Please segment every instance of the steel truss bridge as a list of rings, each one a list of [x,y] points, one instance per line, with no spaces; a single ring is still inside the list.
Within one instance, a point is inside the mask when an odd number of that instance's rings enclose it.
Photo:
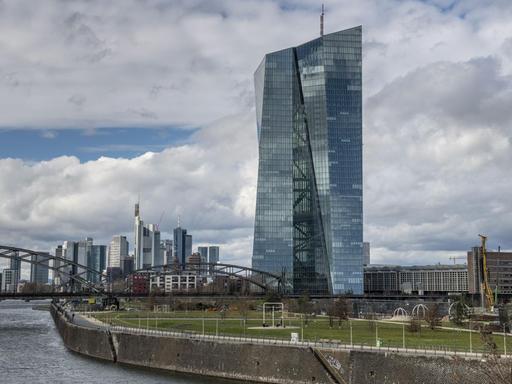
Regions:
[[[68,259],[52,255],[46,252],[36,251],[20,248],[0,245],[0,258],[8,259],[17,263],[27,263],[51,270],[58,276],[68,280],[56,288],[71,286],[75,284],[83,290],[88,290],[95,293],[100,293],[102,289],[98,285],[88,280],[83,276],[89,273],[98,276],[100,280],[106,276],[101,272],[80,264]],[[21,269],[21,264],[17,266]]]
[[[98,294],[105,292],[103,283],[106,279],[106,274],[89,267],[65,258],[52,255],[50,253],[0,245],[0,257],[15,262],[17,268],[21,269],[21,263],[27,263],[51,270],[65,282],[55,288],[58,292],[60,288],[70,289],[77,294],[88,292]],[[198,274],[205,272],[211,276],[222,276],[239,278],[260,288],[265,292],[274,291],[284,294],[284,276],[271,273],[247,267],[221,263],[188,263],[184,265],[162,265],[136,270],[131,274],[149,274],[153,275],[166,274],[187,274],[191,273]],[[88,274],[99,277],[100,284],[92,282],[86,278]],[[0,294],[1,298],[6,294]],[[9,298],[14,295],[8,294]]]
[[[188,274],[207,275],[215,277],[220,276],[239,278],[260,288],[265,292],[271,291],[275,291],[279,293],[286,293],[286,288],[284,284],[285,280],[285,276],[272,273],[248,267],[222,263],[192,262],[192,263],[169,265],[162,265],[149,267],[136,270],[132,273],[146,273],[159,275],[160,274],[171,274],[184,275]]]

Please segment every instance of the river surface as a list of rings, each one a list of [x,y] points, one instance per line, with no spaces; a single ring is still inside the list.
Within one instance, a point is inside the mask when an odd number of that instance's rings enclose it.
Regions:
[[[32,306],[38,302],[28,303],[17,301],[2,301],[0,305],[0,384],[62,383],[100,384],[133,383],[156,384],[164,383],[169,384],[200,384],[207,383],[216,384],[237,383],[233,381],[228,382],[205,377],[189,376],[139,368],[130,367],[89,358],[67,350],[57,332],[49,312],[45,311],[32,310]]]

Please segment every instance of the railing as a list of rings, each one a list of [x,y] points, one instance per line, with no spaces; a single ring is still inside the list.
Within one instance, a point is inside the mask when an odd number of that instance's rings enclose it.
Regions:
[[[467,358],[481,358],[485,356],[483,353],[470,352],[463,350],[451,350],[444,348],[440,349],[428,348],[410,348],[388,347],[381,347],[357,344],[350,344],[331,342],[307,341],[296,341],[274,338],[266,338],[223,335],[203,334],[194,332],[186,331],[181,332],[139,328],[114,325],[106,325],[104,326],[112,332],[124,333],[138,335],[167,337],[213,341],[221,342],[244,343],[266,345],[275,345],[295,347],[330,349],[330,350],[383,352],[427,356],[459,356]],[[502,357],[510,358],[511,356],[502,355]]]
[[[445,346],[428,346],[412,348],[407,347],[381,346],[380,347],[361,344],[350,344],[334,341],[312,341],[308,340],[298,341],[292,341],[288,339],[265,337],[238,336],[228,335],[220,333],[216,335],[191,331],[173,331],[135,327],[131,327],[116,325],[110,325],[106,323],[98,324],[94,324],[93,321],[102,322],[93,318],[90,313],[81,313],[82,316],[90,318],[90,323],[88,328],[94,328],[100,330],[138,335],[168,337],[222,342],[243,343],[266,345],[277,345],[295,347],[328,349],[332,350],[355,351],[363,351],[393,353],[427,356],[457,356],[465,358],[485,358],[486,354],[481,352],[471,352],[461,348],[459,349],[453,347],[449,348]],[[62,314],[70,321],[72,321],[71,311],[67,310]],[[512,358],[512,355],[502,355],[499,357],[506,358]]]

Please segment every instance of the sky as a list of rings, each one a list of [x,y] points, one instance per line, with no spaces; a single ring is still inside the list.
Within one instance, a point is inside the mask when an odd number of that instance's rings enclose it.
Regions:
[[[107,244],[113,235],[124,234],[133,242],[133,207],[139,195],[143,220],[160,224],[164,237],[169,236],[180,215],[182,225],[194,236],[194,245],[220,244],[222,261],[250,266],[257,180],[257,146],[253,75],[264,54],[303,43],[319,36],[320,1],[225,0],[65,1],[0,0],[0,243],[47,251],[63,241],[93,237],[96,243]],[[448,257],[461,256],[479,241],[478,233],[488,234],[490,248],[512,249],[512,22],[512,2],[507,0],[485,1],[325,0],[325,33],[361,25],[363,29],[364,238],[371,243],[372,262],[400,264],[453,263]]]

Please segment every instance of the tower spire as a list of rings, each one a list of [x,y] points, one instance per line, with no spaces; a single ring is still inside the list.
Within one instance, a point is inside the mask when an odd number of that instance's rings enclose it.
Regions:
[[[180,226],[180,215],[178,215],[178,229]]]
[[[320,17],[320,36],[323,36],[324,34],[324,4],[322,4],[322,11]]]

